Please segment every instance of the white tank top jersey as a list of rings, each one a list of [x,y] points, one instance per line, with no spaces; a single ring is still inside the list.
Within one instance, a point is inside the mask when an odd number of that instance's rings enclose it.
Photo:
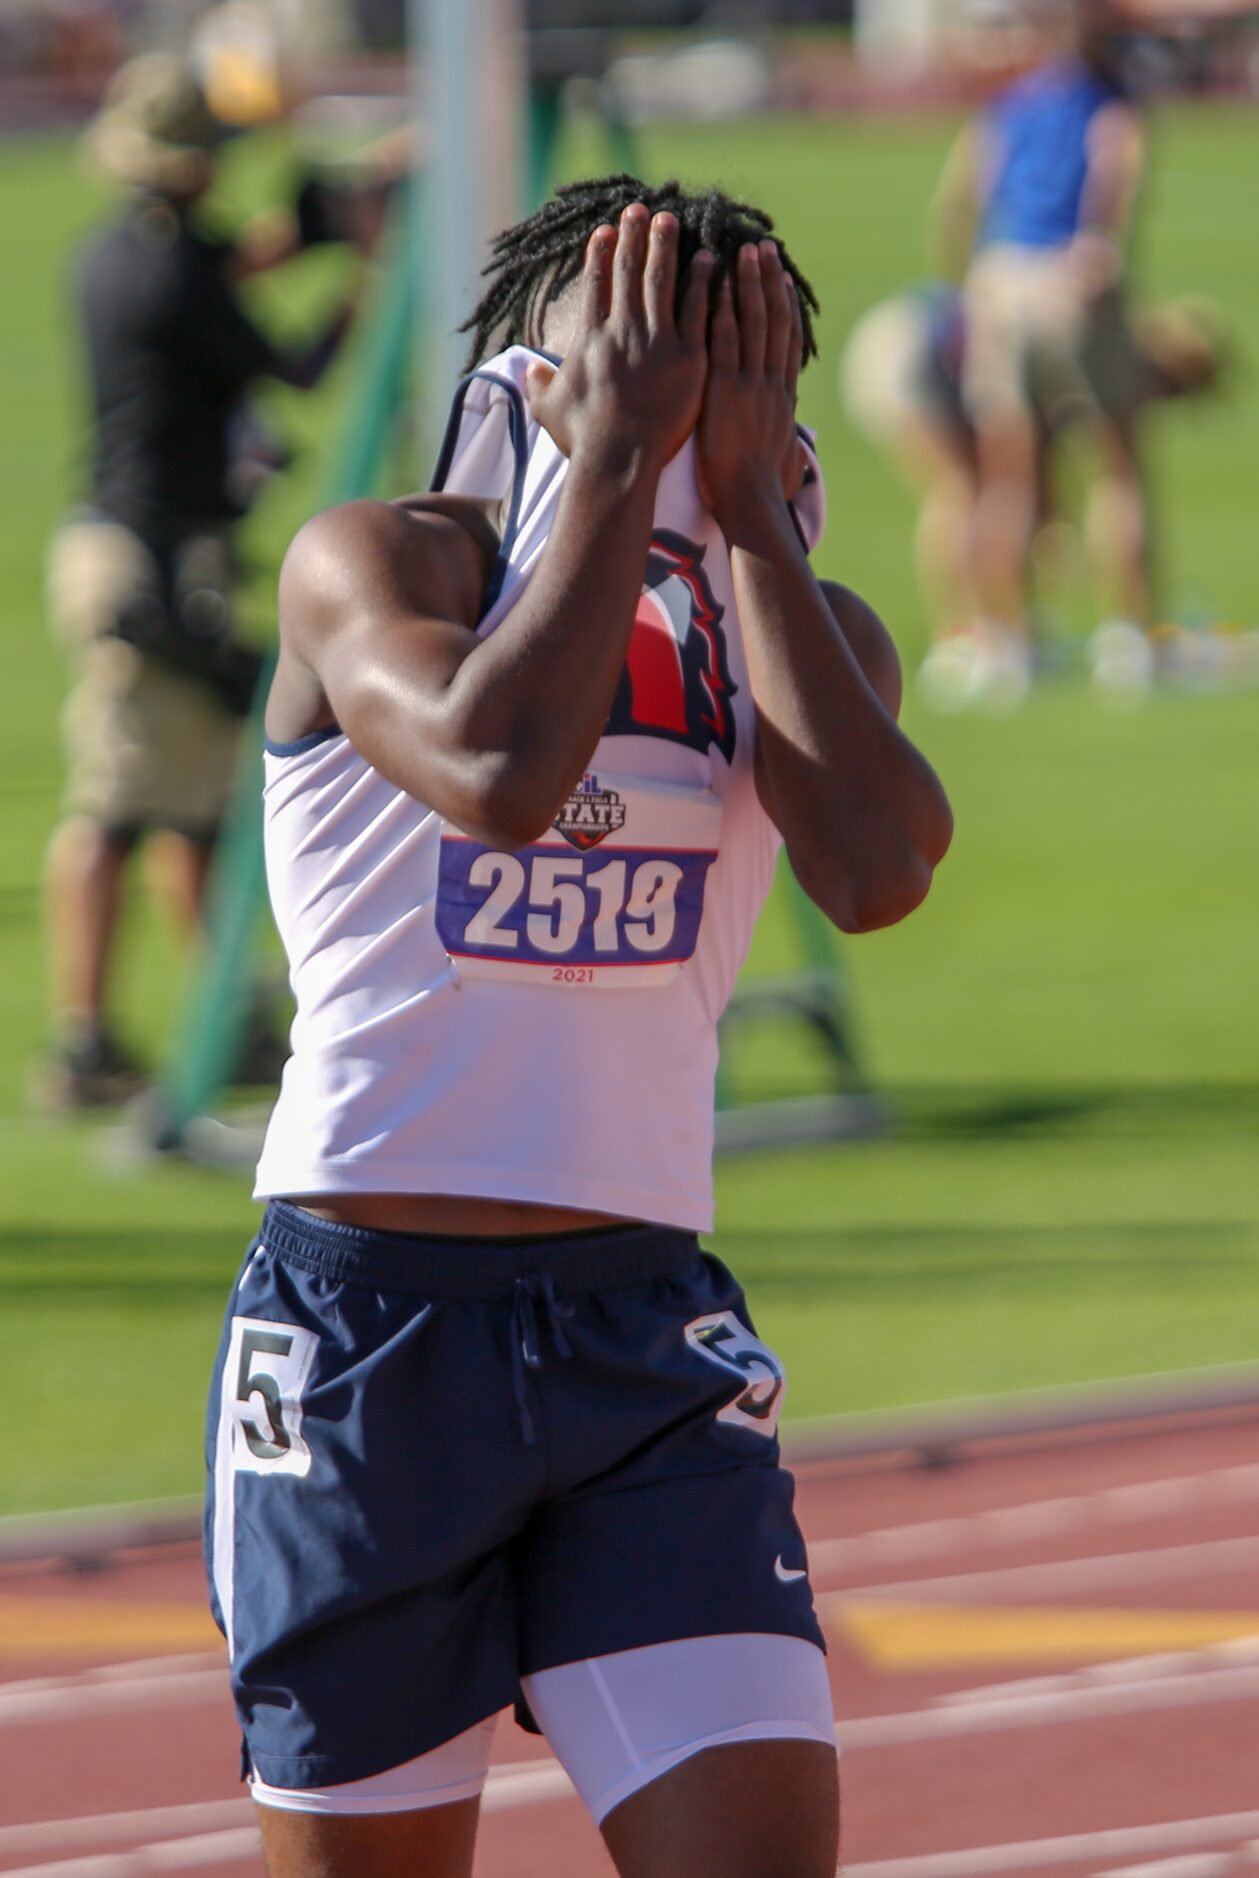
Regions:
[[[256,1197],[352,1193],[435,1193],[568,1206],[690,1229],[710,1229],[716,1028],[771,884],[780,837],[760,805],[753,781],[754,711],[724,538],[699,498],[693,441],[662,473],[647,569],[626,663],[607,726],[586,773],[541,841],[503,852],[473,840],[381,776],[335,727],[266,750],[264,809],[269,888],[297,1002],[291,1049],[258,1171]],[[433,486],[456,494],[506,499],[507,520],[477,633],[492,634],[519,599],[547,544],[568,462],[528,413],[522,386],[534,352],[514,346],[477,370],[457,391]],[[821,533],[824,493],[811,446],[808,479],[794,510],[809,548]]]

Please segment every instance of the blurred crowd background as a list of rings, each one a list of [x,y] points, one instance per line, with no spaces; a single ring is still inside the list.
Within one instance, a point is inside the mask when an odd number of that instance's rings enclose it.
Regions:
[[[722,35],[770,54],[764,81],[787,103],[773,36],[782,27],[842,28],[845,38],[832,47],[835,65],[855,60],[868,84],[876,79],[899,88],[923,79],[950,85],[1024,64],[1036,51],[1036,35],[1048,10],[1022,0],[637,0],[523,0],[523,24],[530,33],[610,33],[622,42],[667,29],[709,39]],[[229,45],[267,62],[282,60],[291,85],[308,83],[312,66],[329,57],[395,55],[407,36],[408,0],[5,0],[0,10],[0,67],[6,78],[98,82],[133,52],[161,47],[205,57],[208,47]],[[1106,9],[1110,24],[1124,36],[1126,69],[1146,88],[1253,91],[1257,79],[1252,7],[1244,0],[1114,0]],[[720,109],[742,101],[729,87]],[[10,126],[16,98],[5,99]]]

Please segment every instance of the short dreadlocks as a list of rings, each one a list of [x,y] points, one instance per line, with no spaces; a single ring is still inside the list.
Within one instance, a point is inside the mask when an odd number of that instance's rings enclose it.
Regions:
[[[535,213],[496,236],[483,276],[490,284],[461,330],[473,333],[467,370],[495,349],[524,341],[532,316],[581,274],[588,237],[602,224],[616,224],[627,205],[641,201],[651,213],[670,211],[679,222],[678,269],[679,305],[690,261],[701,246],[714,254],[713,291],[734,265],[740,247],[773,236],[784,268],[798,289],[806,361],[817,354],[811,316],[819,310],[815,291],[791,259],[767,212],[712,189],[693,193],[672,179],[654,187],[631,175],[622,173],[561,186]]]

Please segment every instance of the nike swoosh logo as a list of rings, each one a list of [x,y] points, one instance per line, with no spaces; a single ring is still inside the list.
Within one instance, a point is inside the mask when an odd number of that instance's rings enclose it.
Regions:
[[[805,1569],[793,1569],[785,1566],[780,1555],[776,1557],[774,1568],[775,1575],[779,1581],[785,1584],[795,1582],[804,1578],[808,1575]]]

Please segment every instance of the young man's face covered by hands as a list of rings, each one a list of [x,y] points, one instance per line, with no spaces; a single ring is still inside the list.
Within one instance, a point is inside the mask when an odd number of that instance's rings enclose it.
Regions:
[[[803,353],[803,327],[796,285],[783,266],[775,243],[768,239],[740,248],[735,283],[727,275],[718,288],[709,341],[709,367],[697,436],[700,484],[707,505],[719,521],[746,504],[796,497],[803,481],[805,457],[795,424],[796,394]]]
[[[706,249],[696,251],[678,294],[678,223],[669,212],[651,217],[643,204],[631,204],[616,227],[602,226],[589,237],[581,278],[555,311],[567,326],[561,367],[541,362],[530,368],[527,388],[531,412],[569,458],[617,473],[658,472],[695,432],[704,500],[718,519],[747,503],[795,496],[803,478],[804,457],[795,428],[796,387],[804,348],[799,298],[773,241],[745,245],[738,255],[736,278],[725,277],[713,294],[714,259]]]

